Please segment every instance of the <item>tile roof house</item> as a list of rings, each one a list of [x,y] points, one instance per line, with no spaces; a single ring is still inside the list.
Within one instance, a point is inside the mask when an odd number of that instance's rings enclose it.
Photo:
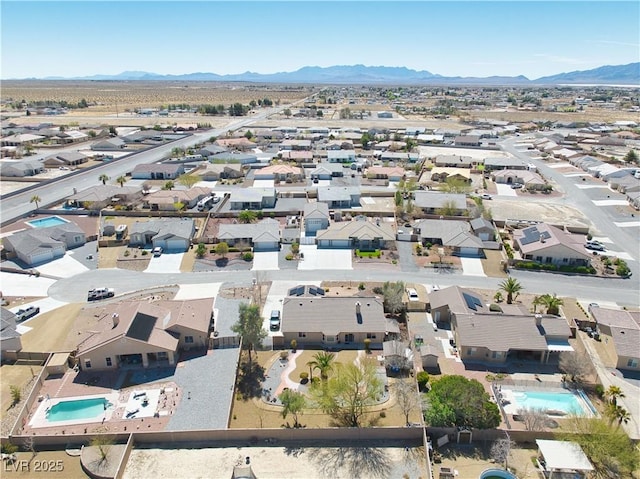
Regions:
[[[228,245],[233,246],[241,243],[252,246],[255,251],[268,251],[279,250],[281,238],[280,225],[276,219],[266,218],[255,223],[245,224],[220,224],[217,237],[218,242],[226,242]]]
[[[319,248],[345,248],[367,250],[385,249],[389,248],[390,244],[395,241],[395,235],[392,226],[387,223],[382,223],[378,224],[366,220],[354,220],[346,222],[333,223],[326,229],[317,231],[316,236],[316,242]]]
[[[118,204],[129,204],[136,203],[142,196],[142,186],[130,186],[108,185],[96,185],[75,193],[67,197],[66,202],[69,206],[77,207],[95,210]]]
[[[313,151],[286,150],[278,151],[278,156],[282,158],[283,160],[292,161],[299,163],[311,163],[313,160]]]
[[[454,138],[454,144],[457,146],[465,146],[476,147],[480,146],[480,137],[476,135],[462,135]]]
[[[489,157],[484,159],[484,165],[485,171],[490,171],[506,169],[513,170],[524,170],[528,168],[524,161],[514,157]]]
[[[632,312],[624,310],[617,310],[601,307],[592,307],[590,312],[597,324],[597,329],[600,334],[610,337],[615,351],[615,367],[618,369],[633,370],[640,371],[640,312]]]
[[[208,145],[200,149],[197,153],[203,157],[208,159],[216,154],[226,152],[228,151],[225,147],[213,144],[212,145]]]
[[[591,256],[583,246],[583,236],[572,235],[558,228],[544,223],[513,231],[514,248],[520,252],[523,259],[535,261],[539,263],[551,263],[559,266],[566,265],[585,266],[589,265]]]
[[[311,140],[286,139],[281,142],[280,147],[283,150],[305,150],[310,151],[312,147],[312,143]]]
[[[469,156],[455,155],[438,155],[434,162],[435,166],[442,167],[451,167],[470,168],[478,162],[478,161]]]
[[[23,133],[19,134],[16,134],[4,137],[0,141],[0,146],[21,146],[32,145],[40,142],[46,139],[45,136],[27,133]]]
[[[200,200],[211,194],[211,189],[206,187],[194,187],[184,190],[180,189],[168,190],[159,190],[149,194],[144,197],[143,204],[149,207],[153,211],[175,211],[179,209],[185,208],[189,209],[195,207]]]
[[[176,179],[185,172],[184,165],[180,164],[158,163],[153,163],[149,164],[144,164],[136,165],[131,173],[131,179],[148,179],[171,180]]]
[[[371,167],[366,170],[365,174],[368,178],[375,179],[387,179],[391,181],[399,181],[406,176],[406,172],[404,168],[400,167]]]
[[[126,147],[125,141],[118,137],[114,137],[96,142],[91,146],[91,150],[98,151],[115,151],[123,149]]]
[[[276,164],[274,165],[270,165],[260,169],[255,172],[254,178],[258,180],[261,179],[273,179],[277,181],[291,181],[296,182],[304,180],[304,172],[302,168],[292,166],[284,164]]]
[[[433,191],[414,191],[414,205],[418,208],[422,209],[426,214],[439,214],[438,211],[446,207],[450,206],[454,208],[457,215],[463,215],[468,211],[467,204],[467,200],[465,194],[444,193]]]
[[[423,245],[429,244],[437,244],[452,248],[453,254],[460,256],[466,256],[477,257],[482,255],[483,241],[472,232],[472,228],[469,222],[465,221],[451,220],[427,219],[418,221],[414,227],[414,231],[420,238]]]
[[[348,209],[354,206],[360,206],[360,188],[356,186],[346,187],[340,187],[322,186],[317,189],[317,198],[318,202],[326,203],[330,209],[339,208],[344,208]]]
[[[355,150],[328,150],[327,153],[327,162],[332,163],[351,163],[356,161],[356,155]]]
[[[17,352],[22,349],[21,338],[21,334],[17,332],[16,325],[16,314],[3,307],[0,310],[0,356],[3,362],[4,361],[6,352],[13,351]]]
[[[63,152],[51,155],[45,158],[44,165],[51,168],[55,167],[66,166],[76,166],[83,163],[87,162],[88,160],[87,156],[81,153],[77,152]]]
[[[385,316],[382,300],[374,297],[297,297],[286,297],[283,302],[281,326],[283,345],[289,345],[294,338],[299,347],[318,347],[341,348],[347,347],[362,348],[366,338],[371,341],[370,348],[381,349],[384,340],[395,338],[400,332],[398,322]]]
[[[241,165],[257,163],[258,159],[256,155],[251,153],[242,153],[234,151],[225,151],[223,152],[217,153],[209,157],[210,161],[226,163],[240,163]]]
[[[345,168],[341,166],[343,165],[332,163],[320,163],[316,168],[311,171],[310,176],[312,180],[318,179],[319,180],[329,180],[336,177],[344,177]]]
[[[303,216],[304,220],[304,228],[306,235],[315,234],[318,230],[322,230],[328,228],[330,219],[329,208],[326,203],[318,202],[313,202],[304,204]]]
[[[21,161],[4,162],[0,164],[0,175],[4,177],[20,177],[33,176],[45,172],[46,170],[44,163],[38,160],[19,160]]]
[[[86,241],[85,232],[74,223],[69,222],[60,225],[42,228],[36,228],[19,231],[7,236],[3,237],[2,240],[5,250],[11,255],[15,255],[21,260],[29,266],[49,261],[64,256],[66,250],[84,245]]]
[[[213,322],[213,297],[193,300],[181,301],[160,301],[156,303],[133,301],[105,305],[101,313],[100,329],[89,332],[89,336],[81,340],[76,356],[81,369],[86,371],[116,369],[122,366],[137,364],[147,367],[151,366],[174,365],[177,361],[179,352],[192,349],[206,349],[209,344],[209,337]]]
[[[246,209],[253,210],[259,210],[265,208],[274,208],[277,200],[277,196],[276,189],[272,187],[260,188],[253,187],[249,188],[244,188],[231,191],[229,202],[231,210],[242,210]]]
[[[443,322],[446,323],[450,322],[453,314],[467,314],[477,312],[488,312],[489,308],[483,302],[480,296],[473,291],[457,286],[440,289],[429,293],[429,299],[432,317],[435,323]]]
[[[198,169],[194,174],[200,177],[203,181],[216,181],[222,179],[235,179],[243,177],[242,165],[238,163],[207,163],[204,169]]]
[[[538,190],[543,188],[546,184],[543,178],[537,173],[527,170],[515,170],[506,169],[502,170],[491,172],[491,178],[497,183],[506,184],[522,183],[528,189],[533,189]]]
[[[144,221],[137,221],[129,227],[129,245],[145,247],[149,245],[153,247],[161,247],[166,251],[186,251],[195,232],[195,225],[193,220],[189,218],[164,218],[164,219]]]

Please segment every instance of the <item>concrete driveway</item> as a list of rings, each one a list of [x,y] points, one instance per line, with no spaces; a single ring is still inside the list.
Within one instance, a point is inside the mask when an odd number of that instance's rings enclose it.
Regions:
[[[257,179],[259,180],[254,180],[253,185],[253,187],[258,188],[269,188],[274,187],[275,180],[271,179]]]
[[[63,257],[59,258],[36,267],[36,268],[41,274],[61,278],[68,278],[89,270],[86,266],[77,261],[69,254],[65,254]]]
[[[173,300],[187,300],[204,298],[217,297],[220,287],[222,283],[208,283],[204,284],[179,284],[179,290]]]
[[[517,197],[517,193],[516,190],[512,189],[510,185],[508,184],[497,183],[495,184],[497,191],[497,195],[500,196],[504,196]]]
[[[152,257],[147,269],[143,272],[150,273],[180,273],[180,267],[184,254],[185,253],[163,253],[158,257]]]
[[[47,292],[51,286],[55,283],[54,279],[5,272],[0,272],[0,284],[2,288],[2,292],[3,296],[14,297],[41,297],[48,296]]]
[[[352,270],[352,257],[353,253],[351,249],[318,249],[316,245],[300,245],[300,251],[305,257],[298,262],[298,270],[325,270],[329,269],[338,270]]]
[[[482,263],[480,258],[467,258],[461,257],[460,259],[463,270],[463,274],[467,276],[480,276],[487,277],[483,270]]]
[[[278,259],[279,255],[277,251],[271,251],[267,252],[254,252],[253,264],[251,269],[252,271],[259,270],[278,270]]]

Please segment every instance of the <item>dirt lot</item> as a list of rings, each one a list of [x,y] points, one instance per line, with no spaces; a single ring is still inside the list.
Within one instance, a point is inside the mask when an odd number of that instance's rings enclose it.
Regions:
[[[3,464],[2,477],[7,478],[34,479],[38,478],[61,479],[86,479],[88,476],[84,473],[80,464],[80,457],[69,456],[65,451],[38,451],[28,468],[23,461],[29,461],[32,457],[32,452],[17,452],[17,461],[13,464]]]
[[[40,352],[69,351],[76,348],[77,342],[67,341],[67,335],[82,308],[82,304],[69,304],[49,312],[40,314],[29,322],[29,326],[33,329],[21,336],[22,341],[23,351]]]

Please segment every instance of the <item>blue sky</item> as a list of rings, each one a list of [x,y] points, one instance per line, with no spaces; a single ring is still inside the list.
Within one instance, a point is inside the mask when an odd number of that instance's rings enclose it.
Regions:
[[[42,2],[3,0],[0,4],[1,22],[1,78],[116,74],[126,70],[137,70],[165,74],[204,72],[228,74],[250,71],[265,73],[294,70],[309,65],[326,66],[352,64],[399,66],[450,76],[524,75],[531,79],[564,72],[640,61],[639,28],[640,2],[634,1],[551,1],[444,2],[424,1],[286,2],[158,1],[84,1]]]

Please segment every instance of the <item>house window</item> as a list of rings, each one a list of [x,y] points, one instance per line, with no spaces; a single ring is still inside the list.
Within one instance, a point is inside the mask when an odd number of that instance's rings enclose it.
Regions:
[[[569,261],[569,259],[567,258],[563,258],[562,262],[564,263],[568,263]]]
[[[106,360],[106,365],[107,367],[111,367],[112,365],[112,359],[111,357],[107,357]]]
[[[75,236],[74,238],[74,242],[77,243],[82,241],[82,236]]]
[[[195,342],[193,336],[185,336],[185,343],[188,344]]]
[[[306,333],[302,332],[299,332],[298,335],[299,338],[306,338]]]
[[[627,367],[636,368],[638,367],[638,360],[636,359],[630,358],[627,363]]]
[[[493,351],[492,354],[492,358],[494,359],[501,358],[502,355],[501,352]]]
[[[85,362],[85,369],[90,369],[91,367],[91,361],[90,359],[86,359]]]
[[[536,256],[535,259],[535,261],[540,262],[542,262],[542,256]]]
[[[376,334],[372,333],[367,333],[367,339],[376,339]]]
[[[168,354],[166,351],[162,351],[157,353],[157,359],[160,360],[168,360]]]
[[[546,258],[545,262],[548,263],[552,263],[552,257],[546,257]]]
[[[348,343],[353,342],[354,340],[354,334],[350,333],[346,334],[345,335],[345,342]]]

